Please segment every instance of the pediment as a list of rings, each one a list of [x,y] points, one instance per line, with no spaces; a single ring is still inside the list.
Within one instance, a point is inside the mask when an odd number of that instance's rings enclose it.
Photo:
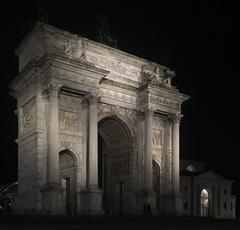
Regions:
[[[213,180],[217,180],[226,181],[226,179],[218,174],[211,170],[210,171],[204,172],[196,176],[197,178],[202,179]]]

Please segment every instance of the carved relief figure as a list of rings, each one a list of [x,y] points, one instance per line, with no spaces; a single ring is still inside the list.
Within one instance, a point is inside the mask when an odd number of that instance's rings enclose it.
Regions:
[[[161,147],[162,143],[162,130],[156,130],[158,131],[154,131],[153,134],[152,141],[153,145],[156,149],[157,146],[158,148]]]
[[[61,130],[67,131],[73,133],[79,133],[80,131],[80,125],[78,115],[77,113],[73,113],[65,111],[59,111],[59,115],[60,129]]]
[[[22,118],[23,130],[23,131],[27,129],[31,129],[29,128],[33,127],[35,120],[35,110],[34,101],[33,99],[27,103],[23,108]]]
[[[156,66],[152,71],[148,69],[143,70],[143,78],[144,82],[155,86],[168,87],[172,86],[171,85],[171,77],[172,79],[175,75],[175,72],[166,68],[164,69],[162,69],[158,66]]]
[[[71,58],[84,59],[85,59],[86,56],[85,53],[83,46],[83,44],[82,40],[78,39],[80,40],[76,43],[78,44],[73,44],[70,40],[66,41],[64,45],[64,51],[67,57]]]

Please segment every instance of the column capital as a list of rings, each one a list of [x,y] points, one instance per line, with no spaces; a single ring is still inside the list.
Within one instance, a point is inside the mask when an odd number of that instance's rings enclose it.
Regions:
[[[43,98],[47,99],[48,100],[49,100],[54,97],[57,97],[59,92],[62,85],[58,83],[54,82],[49,82],[45,84],[44,84],[42,88],[42,94]]]
[[[182,114],[173,114],[168,116],[169,120],[173,122],[174,123],[180,123],[183,116]]]
[[[142,115],[143,113],[145,117],[152,117],[155,111],[153,108],[147,108],[139,110],[142,112]]]
[[[91,105],[97,105],[101,97],[101,92],[98,90],[88,90],[90,91],[86,94],[85,98],[88,100]]]

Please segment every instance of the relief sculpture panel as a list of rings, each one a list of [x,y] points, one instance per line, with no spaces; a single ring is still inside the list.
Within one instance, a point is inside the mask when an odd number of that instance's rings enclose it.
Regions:
[[[156,159],[160,159],[161,155],[161,152],[163,148],[162,149],[163,141],[163,130],[161,129],[155,129],[154,128],[152,137],[153,153],[153,158]]]
[[[35,101],[36,100],[32,99],[26,104],[25,104],[22,110],[22,130],[20,131],[24,132],[29,130],[34,127],[34,126],[36,123],[36,106]]]
[[[61,110],[59,112],[59,126],[60,132],[68,133],[71,134],[75,134],[82,135],[82,123],[79,118],[79,114],[77,113],[70,112]]]
[[[154,130],[153,133],[152,141],[154,149],[155,148],[161,148],[162,144],[162,130]]]

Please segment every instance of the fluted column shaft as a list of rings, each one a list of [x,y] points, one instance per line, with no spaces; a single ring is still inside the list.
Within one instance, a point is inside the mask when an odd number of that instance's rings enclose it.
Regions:
[[[90,97],[89,95],[89,165],[88,169],[89,169],[88,173],[89,177],[88,184],[91,187],[98,187],[98,120],[97,113],[98,97],[96,96],[91,95]]]
[[[59,179],[59,152],[58,154],[59,146],[59,125],[58,114],[59,112],[58,107],[58,103],[59,87],[55,84],[50,84],[48,90],[47,88],[48,96],[48,129],[47,140],[48,138],[47,145],[48,149],[47,156],[47,184],[57,184],[60,182]]]
[[[172,157],[172,172],[173,190],[174,194],[178,194],[180,190],[179,189],[179,173],[180,175],[179,164],[180,157],[179,153],[180,141],[179,135],[180,136],[179,130],[180,132],[180,116],[178,115],[174,115],[172,121],[173,121],[172,130],[172,142],[173,146]]]
[[[152,190],[152,125],[153,115],[153,111],[149,110],[148,109],[145,113],[145,164],[144,183],[144,188],[147,190]]]

